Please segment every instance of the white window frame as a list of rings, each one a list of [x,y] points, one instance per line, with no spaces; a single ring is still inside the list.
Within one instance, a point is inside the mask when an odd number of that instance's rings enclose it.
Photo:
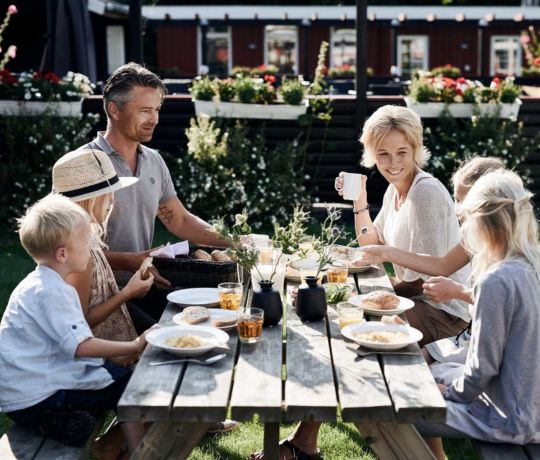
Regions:
[[[423,60],[423,69],[429,69],[429,35],[397,35],[397,65],[403,73],[402,53],[404,40],[419,39],[423,40],[425,44],[425,52]]]
[[[299,48],[300,44],[299,39],[299,30],[298,26],[294,26],[277,24],[267,24],[264,29],[264,65],[267,66],[269,65],[268,59],[269,59],[268,53],[269,33],[267,29],[268,26],[281,27],[294,28],[296,32],[295,37],[296,46],[295,47],[295,62],[293,66],[293,70],[294,74],[298,74],[299,70],[298,71],[299,57]]]
[[[334,36],[337,30],[343,30],[341,29],[352,30],[356,34],[356,30],[352,28],[344,27],[332,27],[330,33],[330,57],[329,62],[330,60],[330,67],[335,67],[337,66],[335,62],[333,62],[334,40]],[[355,36],[355,44],[356,42],[356,35]]]
[[[217,37],[227,38],[228,44],[228,75],[230,75],[232,70],[233,65],[232,64],[233,60],[232,51],[233,50],[232,43],[232,34],[231,27],[227,25],[227,32],[209,32],[209,29],[215,26],[207,26],[207,34],[206,32],[207,39],[212,36]],[[197,71],[200,75],[200,71],[202,64],[202,33],[201,26],[197,26]]]
[[[126,63],[125,42],[125,29],[123,25],[108,25],[106,29],[107,57],[107,65],[108,73],[112,74],[117,68]]]
[[[501,39],[515,39],[517,47],[515,70],[515,74],[507,74],[509,75],[520,76],[522,73],[522,48],[520,42],[520,35],[513,35],[505,34],[503,35],[492,35],[490,43],[490,75],[495,75],[495,49],[494,45],[496,40]]]

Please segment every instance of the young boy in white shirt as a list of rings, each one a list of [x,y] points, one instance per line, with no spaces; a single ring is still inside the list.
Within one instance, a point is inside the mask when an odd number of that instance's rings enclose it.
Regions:
[[[102,359],[142,352],[146,343],[144,334],[130,342],[116,342],[94,338],[84,317],[76,290],[63,281],[69,274],[86,270],[90,254],[90,220],[88,214],[79,206],[64,196],[51,194],[34,204],[19,221],[19,236],[23,246],[38,265],[12,292],[0,326],[0,410],[21,425],[37,430],[70,445],[83,445],[95,427],[95,418],[103,411],[115,409],[132,372],[128,369],[107,363]],[[122,430],[130,454],[143,437],[143,428],[141,423],[122,423]]]

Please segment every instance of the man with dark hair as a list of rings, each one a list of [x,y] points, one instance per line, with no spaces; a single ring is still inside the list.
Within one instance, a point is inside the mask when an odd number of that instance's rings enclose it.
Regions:
[[[103,100],[107,121],[106,132],[99,132],[96,138],[83,148],[98,149],[107,153],[119,175],[139,177],[136,186],[120,190],[115,195],[114,207],[108,223],[106,241],[109,248],[105,253],[110,264],[113,268],[119,285],[124,285],[131,275],[148,255],[153,242],[155,219],[156,215],[169,231],[177,237],[196,243],[212,246],[225,246],[224,242],[220,240],[209,224],[187,211],[176,194],[168,168],[158,152],[141,144],[150,141],[159,120],[159,114],[167,89],[159,77],[141,65],[132,62],[118,68],[105,83]],[[144,299],[136,303],[150,318],[131,306],[130,311],[137,330],[145,330],[151,322],[158,321],[166,305],[165,291],[154,287]],[[155,282],[162,287],[169,287],[170,283],[155,272]]]

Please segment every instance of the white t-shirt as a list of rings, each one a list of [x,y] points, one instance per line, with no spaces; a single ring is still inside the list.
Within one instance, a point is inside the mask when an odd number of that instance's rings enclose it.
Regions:
[[[79,344],[93,335],[84,317],[77,292],[73,287],[67,284],[57,272],[47,267],[38,265],[15,289],[11,295],[0,326],[0,411],[7,412],[28,408],[48,398],[59,390],[78,389],[102,389],[113,383],[112,377],[103,366],[103,358],[76,358],[75,353]]]
[[[453,202],[448,192],[442,183],[431,175],[421,171],[415,177],[405,200],[400,208],[396,211],[397,189],[390,184],[384,196],[382,207],[374,222],[380,241],[385,244],[405,251],[436,256],[443,256],[460,242],[459,223],[456,216]],[[471,319],[467,303],[457,300],[453,300],[446,303],[437,303],[427,300],[423,295],[416,297],[437,308],[467,321]],[[421,279],[429,279],[428,275],[421,274],[407,268],[394,264],[395,275],[402,281],[411,282]],[[470,271],[469,264],[449,277],[460,284],[466,284]]]

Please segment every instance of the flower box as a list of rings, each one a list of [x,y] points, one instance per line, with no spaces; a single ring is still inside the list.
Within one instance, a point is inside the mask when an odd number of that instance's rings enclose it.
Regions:
[[[41,115],[48,111],[52,114],[62,117],[77,116],[81,113],[82,99],[77,101],[60,101],[54,102],[32,101],[8,100],[0,100],[0,115],[15,116],[36,116]]]
[[[269,119],[278,120],[294,120],[307,112],[307,105],[301,105],[271,104],[267,105],[261,104],[248,104],[232,102],[202,101],[198,100],[194,100],[196,115],[204,114],[212,117],[233,118]]]
[[[420,103],[413,101],[408,97],[405,97],[405,102],[408,108],[414,111],[422,118],[438,118],[446,108],[453,117],[458,118],[468,118],[473,115],[476,107],[478,108],[480,116],[497,116],[500,118],[517,118],[522,101],[519,99],[512,103],[482,103],[478,104],[466,103],[452,103],[434,102]]]

